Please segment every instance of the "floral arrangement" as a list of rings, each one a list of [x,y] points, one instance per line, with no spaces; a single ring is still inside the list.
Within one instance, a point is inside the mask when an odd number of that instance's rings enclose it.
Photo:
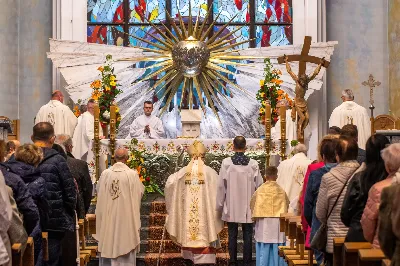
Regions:
[[[77,117],[79,117],[81,114],[80,105],[81,107],[82,101],[83,100],[79,99],[78,100],[76,105],[74,105],[73,110],[74,115]]]
[[[140,151],[136,148],[138,144],[138,140],[136,139],[132,139],[129,148],[130,153],[129,158],[127,162],[127,164],[131,169],[135,169],[138,173],[140,180],[145,187],[145,194],[157,192],[161,194],[162,195],[164,195],[163,191],[160,189],[158,185],[154,182],[152,178],[149,174],[145,167],[145,162],[144,155],[145,151]]]
[[[104,66],[100,66],[98,69],[101,74],[101,78],[96,80],[92,82],[90,86],[93,90],[92,94],[92,98],[98,102],[100,109],[100,123],[103,128],[107,126],[110,122],[110,108],[112,105],[116,106],[115,99],[123,91],[117,88],[121,85],[116,82],[118,81],[116,76],[114,73],[114,69],[112,65],[112,56],[107,54],[106,59]],[[119,112],[119,108],[116,107],[116,127],[118,128],[121,120],[121,116]]]
[[[281,71],[272,68],[273,66],[269,59],[265,59],[265,66],[264,70],[265,76],[264,80],[260,80],[260,88],[256,95],[257,100],[262,104],[259,110],[259,115],[258,120],[263,124],[265,120],[265,106],[269,100],[271,107],[271,123],[274,127],[279,118],[277,103],[281,100],[286,99],[289,104],[290,109],[293,105],[293,100],[290,99],[287,93],[280,89],[280,85],[284,82],[280,79],[280,75],[282,75]]]

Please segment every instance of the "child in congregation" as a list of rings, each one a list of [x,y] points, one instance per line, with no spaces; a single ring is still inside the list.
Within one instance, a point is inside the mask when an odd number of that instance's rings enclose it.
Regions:
[[[284,233],[280,232],[279,227],[279,218],[281,213],[287,213],[289,204],[289,200],[285,192],[276,182],[278,170],[275,166],[266,167],[265,176],[265,183],[258,188],[252,197],[251,204],[252,217],[255,222],[256,257],[256,266],[275,266],[280,265],[285,262],[279,259],[278,250],[278,246],[282,246],[286,243]]]

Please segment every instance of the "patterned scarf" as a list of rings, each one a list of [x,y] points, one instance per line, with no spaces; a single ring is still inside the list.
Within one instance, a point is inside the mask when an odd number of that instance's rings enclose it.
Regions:
[[[250,160],[250,158],[243,153],[245,152],[236,152],[234,156],[231,157],[232,161],[234,165],[248,165]]]

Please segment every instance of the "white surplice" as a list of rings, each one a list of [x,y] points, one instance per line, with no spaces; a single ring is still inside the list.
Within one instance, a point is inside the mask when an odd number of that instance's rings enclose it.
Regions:
[[[136,252],[140,244],[140,229],[141,225],[140,216],[141,199],[144,192],[144,187],[140,180],[136,170],[132,170],[126,165],[118,161],[110,168],[104,171],[99,180],[99,185],[98,196],[95,214],[96,214],[96,230],[97,234],[93,236],[99,241],[98,245],[98,249],[102,258],[110,259],[112,260],[101,260],[106,264],[113,265],[136,266],[136,256],[131,254]]]
[[[80,159],[88,152],[90,143],[94,138],[94,116],[88,112],[84,112],[79,118],[72,140],[73,142],[73,149],[72,153],[75,158]]]
[[[48,122],[53,125],[54,129],[56,135],[62,134],[66,134],[72,137],[77,123],[77,119],[73,112],[71,111],[69,107],[57,100],[50,100],[47,104],[41,107],[35,118],[35,124],[42,122]]]
[[[365,149],[366,143],[371,134],[371,129],[370,118],[367,109],[359,105],[353,101],[346,101],[334,109],[331,115],[329,122],[329,127],[336,126],[341,128],[345,125],[350,123],[349,118],[353,118],[353,124],[357,126],[358,130],[358,144],[361,149]]]
[[[222,220],[227,222],[242,223],[253,223],[250,205],[251,198],[258,187],[262,185],[263,181],[257,161],[250,159],[249,164],[247,165],[234,165],[231,158],[227,158],[222,161],[219,177],[217,197],[216,207],[219,212],[222,212]]]
[[[306,155],[300,152],[296,154],[291,158],[283,161],[279,164],[278,169],[278,177],[276,181],[279,186],[284,189],[289,199],[291,205],[296,203],[303,186],[304,177],[308,167],[312,160],[308,159]]]
[[[150,139],[156,139],[165,138],[165,134],[163,124],[161,120],[157,117],[152,115],[151,116],[141,115],[134,120],[130,127],[130,132],[127,137],[127,138]],[[144,130],[147,124],[148,126],[149,124],[150,132],[151,133],[145,133]]]
[[[187,170],[187,166],[168,177],[165,188],[165,199],[168,217],[166,223],[166,228],[172,240],[184,248],[201,248],[214,247],[218,239],[218,234],[223,228],[223,222],[215,209],[218,174],[211,168],[204,165],[202,178],[204,183],[199,182],[198,165],[198,160],[195,160],[191,172],[191,183],[186,183]],[[192,260],[196,263],[207,261],[206,257],[211,255],[215,261],[215,254],[208,253],[204,254],[190,254]],[[190,258],[186,250],[183,254],[186,258]]]

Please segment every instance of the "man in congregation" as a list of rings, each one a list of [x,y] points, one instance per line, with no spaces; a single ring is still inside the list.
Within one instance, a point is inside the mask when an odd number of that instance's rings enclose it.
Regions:
[[[246,139],[242,136],[236,136],[233,141],[233,148],[235,152],[234,156],[227,158],[222,161],[219,177],[217,196],[217,203],[216,208],[222,215],[222,220],[228,223],[228,228],[229,242],[228,246],[230,258],[230,265],[237,265],[237,248],[238,226],[240,223],[242,226],[244,244],[243,259],[244,265],[250,265],[252,260],[252,244],[253,224],[250,206],[251,197],[258,187],[262,185],[263,181],[262,177],[260,173],[258,163],[244,154],[246,147]]]
[[[171,240],[181,246],[182,254],[185,259],[196,264],[210,264],[214,265],[216,262],[216,248],[220,247],[218,235],[223,228],[223,223],[219,214],[215,211],[218,175],[213,169],[205,165],[203,160],[206,152],[205,146],[200,141],[196,141],[187,149],[191,159],[188,165],[177,172],[168,177],[165,188],[165,200],[167,212],[166,229],[170,236]]]
[[[293,149],[294,156],[291,158],[283,161],[279,164],[278,169],[278,177],[276,181],[278,185],[284,189],[290,201],[290,206],[289,211],[292,212],[296,211],[300,192],[301,192],[303,184],[305,174],[309,165],[312,161],[307,156],[307,147],[303,144],[299,144]]]
[[[63,104],[64,98],[62,92],[57,90],[52,93],[52,97],[50,101],[45,105],[41,107],[35,118],[35,124],[42,122],[49,122],[54,128],[55,134],[66,134],[72,136],[74,132],[75,128],[77,124],[77,118],[69,107]]]
[[[342,127],[340,135],[343,136],[345,136],[354,139],[358,144],[358,129],[356,125],[351,124],[347,124]],[[359,146],[358,151],[358,153],[357,160],[360,165],[366,160],[366,152],[363,148],[362,150]]]
[[[370,122],[370,118],[366,109],[354,102],[354,95],[351,89],[347,89],[342,92],[342,99],[343,103],[339,106],[334,109],[329,120],[329,127],[336,126],[341,128],[345,125],[349,124],[353,124],[357,126],[358,130],[358,143],[360,148],[365,149],[366,142],[370,136],[371,128]]]
[[[48,122],[40,122],[33,127],[33,134],[31,138],[35,145],[42,148],[44,157],[42,161],[38,167],[42,177],[46,180],[47,198],[50,209],[48,224],[43,230],[48,232],[48,238],[49,260],[47,263],[48,266],[56,266],[61,265],[62,260],[62,249],[61,244],[66,232],[75,232],[74,226],[75,214],[74,215],[76,200],[76,188],[73,178],[66,161],[63,156],[59,154],[56,150],[52,149],[56,137],[53,126]]]
[[[136,256],[140,243],[140,230],[141,226],[140,215],[141,198],[144,192],[144,187],[140,180],[136,171],[129,168],[126,164],[128,157],[128,151],[123,148],[118,148],[115,153],[115,157],[116,163],[110,168],[104,171],[100,177],[98,187],[99,187],[97,204],[96,209],[96,230],[97,234],[93,235],[98,241],[98,248],[100,255],[100,266],[122,265],[127,266],[136,266]]]
[[[72,153],[75,158],[78,159],[86,160],[87,155],[89,148],[90,143],[94,138],[94,111],[95,101],[92,99],[90,99],[87,104],[87,111],[83,113],[80,117],[76,128],[73,137],[73,145],[75,148]]]
[[[162,121],[156,116],[152,115],[153,109],[153,103],[150,101],[145,101],[143,111],[144,109],[144,114],[136,118],[133,122],[130,127],[130,132],[127,138],[153,139],[165,138],[165,134]]]

